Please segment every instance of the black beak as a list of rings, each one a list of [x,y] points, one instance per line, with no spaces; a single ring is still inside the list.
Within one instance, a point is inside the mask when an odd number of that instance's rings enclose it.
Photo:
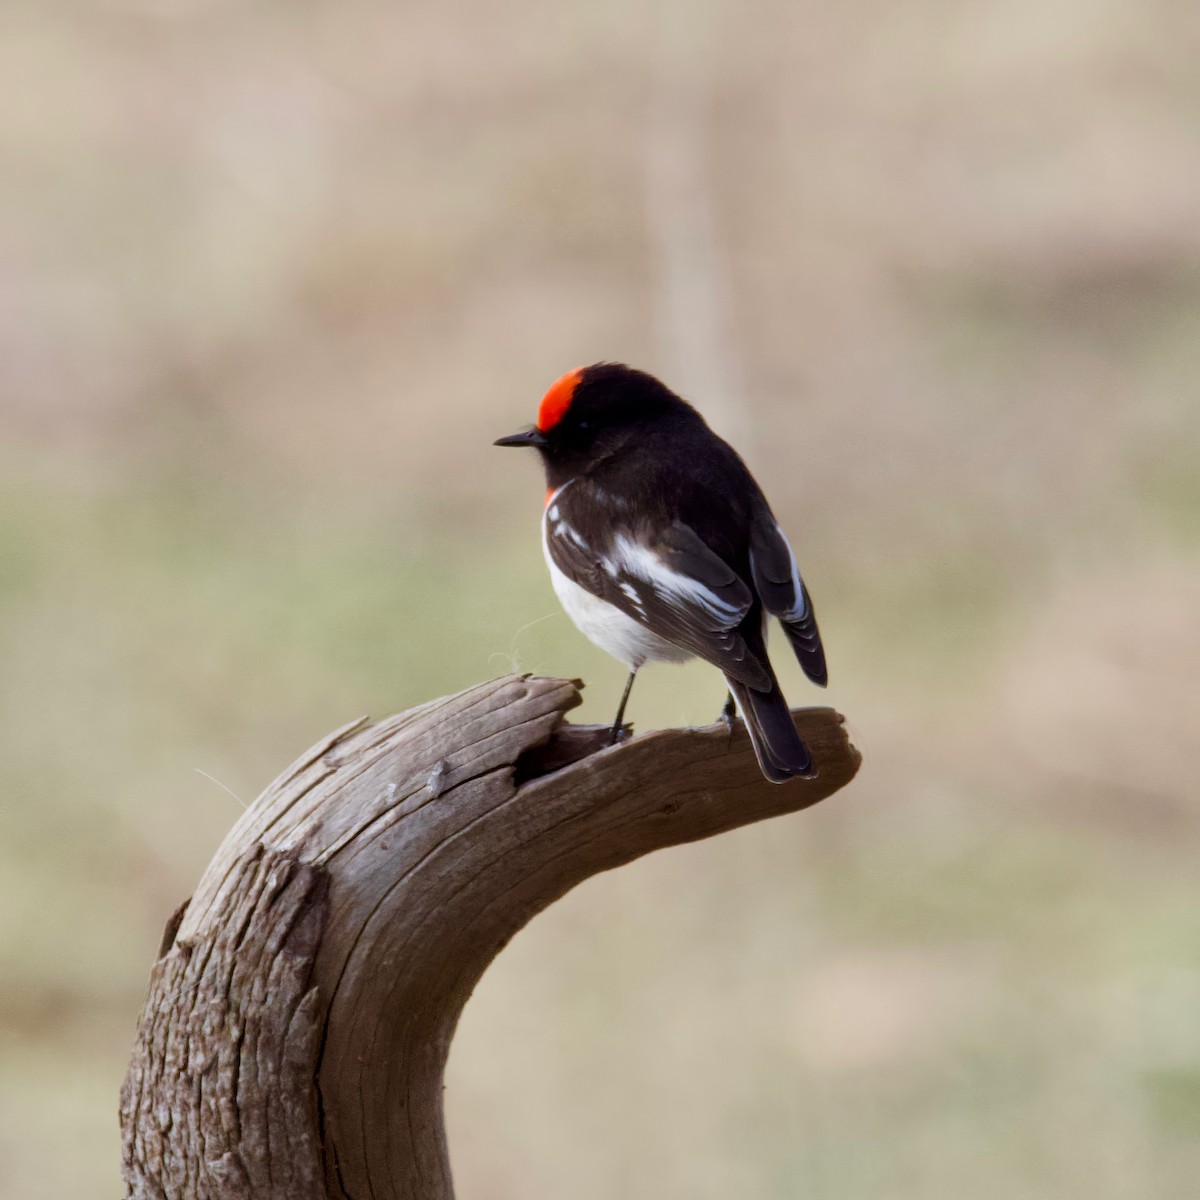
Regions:
[[[543,447],[548,443],[544,434],[535,427],[521,432],[497,439],[493,444],[497,446],[522,446]]]

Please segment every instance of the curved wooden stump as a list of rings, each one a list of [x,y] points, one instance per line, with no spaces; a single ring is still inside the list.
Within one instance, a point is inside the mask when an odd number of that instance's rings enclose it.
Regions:
[[[578,682],[509,676],[370,725],[365,719],[331,734],[274,782],[231,830],[187,905],[169,923],[151,982],[120,1104],[127,1196],[195,1200],[452,1200],[442,1108],[443,1069],[460,1011],[489,962],[527,921],[579,882],[649,852],[808,807],[847,784],[861,761],[831,709],[799,710],[793,715],[820,768],[818,778],[775,787],[762,779],[743,728],[666,729],[607,748],[607,730],[567,725],[563,715],[579,703]]]

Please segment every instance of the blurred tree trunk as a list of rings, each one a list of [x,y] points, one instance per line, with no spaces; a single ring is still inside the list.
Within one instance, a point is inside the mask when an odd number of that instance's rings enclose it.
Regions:
[[[127,1196],[172,1200],[301,1200],[358,1197],[448,1200],[452,1193],[442,1111],[443,1071],[458,1015],[484,969],[519,927],[582,880],[650,852],[807,807],[839,789],[853,777],[859,761],[835,712],[816,708],[795,714],[821,772],[816,780],[773,787],[762,779],[743,730],[665,730],[606,749],[606,730],[567,725],[562,716],[579,702],[577,682],[508,676],[371,725],[363,719],[327,737],[274,782],[231,830],[189,902],[171,919],[153,974],[120,1104]]]
[[[658,370],[685,397],[700,405],[710,423],[748,459],[753,459],[756,428],[747,415],[739,350],[733,333],[731,284],[726,263],[727,249],[718,218],[719,205],[713,182],[720,173],[712,116],[720,98],[713,82],[722,78],[720,55],[732,10],[723,0],[667,0],[656,8],[652,44],[652,90],[645,135],[645,204],[654,265]]]

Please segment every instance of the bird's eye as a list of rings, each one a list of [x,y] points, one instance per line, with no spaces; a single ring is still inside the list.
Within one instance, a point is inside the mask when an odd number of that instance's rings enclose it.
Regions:
[[[579,423],[578,428],[581,430],[585,430],[589,428],[589,422],[583,421]]]

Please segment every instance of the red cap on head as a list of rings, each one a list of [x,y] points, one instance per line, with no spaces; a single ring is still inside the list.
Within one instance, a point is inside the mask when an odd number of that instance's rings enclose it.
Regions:
[[[547,432],[560,422],[568,410],[582,375],[583,368],[578,368],[562,376],[552,384],[545,394],[539,406],[536,424],[539,431]]]

